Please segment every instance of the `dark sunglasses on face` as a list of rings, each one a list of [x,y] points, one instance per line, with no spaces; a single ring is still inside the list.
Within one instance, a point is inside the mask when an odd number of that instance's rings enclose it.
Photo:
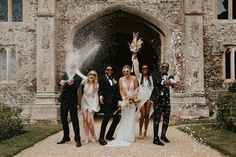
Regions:
[[[105,69],[108,71],[113,71],[113,69]]]
[[[96,74],[92,73],[87,74],[89,75],[96,76]]]
[[[162,66],[162,68],[169,68],[169,66]]]
[[[125,70],[121,72],[125,73],[128,73],[130,71],[127,70]]]

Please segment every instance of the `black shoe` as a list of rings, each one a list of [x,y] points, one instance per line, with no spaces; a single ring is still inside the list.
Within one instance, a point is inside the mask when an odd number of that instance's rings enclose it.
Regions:
[[[161,136],[161,140],[167,143],[171,142],[167,139],[167,137],[166,136]]]
[[[63,139],[60,141],[56,143],[58,144],[63,144],[71,140],[69,139],[71,138],[66,138],[68,139]]]
[[[82,146],[80,141],[77,141],[76,143],[76,147],[81,147]]]
[[[107,140],[111,141],[115,139],[114,137],[106,137],[106,141]]]
[[[101,144],[99,145],[106,145],[108,143],[103,139],[99,139],[99,141],[97,141]]]
[[[153,143],[154,144],[164,146],[164,142],[163,144],[158,138],[158,140],[154,140]]]

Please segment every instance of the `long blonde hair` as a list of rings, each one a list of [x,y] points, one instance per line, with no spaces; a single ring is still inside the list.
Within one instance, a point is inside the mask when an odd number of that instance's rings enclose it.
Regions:
[[[95,73],[95,78],[93,82],[93,84],[94,90],[98,89],[99,86],[98,81],[98,75],[96,71],[94,70],[93,70],[89,71],[90,72],[86,75],[89,77],[89,74],[92,72],[94,75]],[[87,83],[89,83],[89,78],[87,79]]]

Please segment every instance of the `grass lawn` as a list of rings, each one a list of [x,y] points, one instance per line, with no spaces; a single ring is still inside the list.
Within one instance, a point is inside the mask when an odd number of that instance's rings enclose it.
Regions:
[[[0,142],[0,157],[7,157],[12,156],[25,149],[44,139],[50,135],[51,135],[61,130],[61,126],[39,125],[41,126],[35,125],[25,125],[23,131],[24,129],[24,133],[22,134]]]
[[[194,137],[201,142],[202,142],[216,149],[224,154],[229,155],[232,157],[236,157],[236,133],[218,128],[215,124],[198,124],[200,125],[195,125],[181,126],[177,128],[187,133]]]

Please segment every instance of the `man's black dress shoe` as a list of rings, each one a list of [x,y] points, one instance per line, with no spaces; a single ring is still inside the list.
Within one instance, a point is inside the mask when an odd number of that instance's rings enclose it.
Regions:
[[[171,142],[166,138],[168,137],[165,136],[161,136],[161,140],[162,140],[167,143]]]
[[[61,141],[57,142],[57,144],[63,144],[71,140],[70,139],[70,138],[66,139],[62,139]]]
[[[82,146],[80,141],[77,141],[76,143],[76,147],[81,147]]]
[[[106,137],[106,141],[107,140],[111,141],[115,139],[114,137]]]
[[[163,144],[160,140],[155,140],[154,139],[153,144],[164,146],[164,142]]]
[[[103,139],[99,139],[99,141],[97,141],[101,144],[99,145],[106,145],[108,143]]]

